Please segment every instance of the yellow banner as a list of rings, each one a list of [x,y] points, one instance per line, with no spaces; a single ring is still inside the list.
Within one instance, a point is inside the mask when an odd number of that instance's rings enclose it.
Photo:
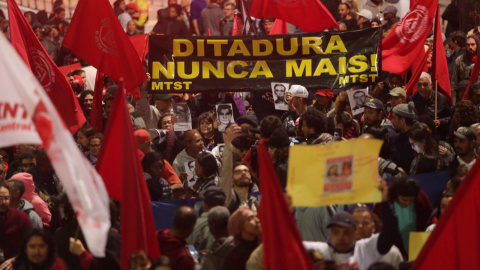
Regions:
[[[409,241],[409,257],[408,255],[409,261],[411,261],[416,260],[416,259],[431,233],[427,232],[410,232]]]
[[[378,156],[383,142],[379,140],[367,139],[355,139],[326,145],[296,145],[290,148],[289,158],[287,191],[292,197],[293,206],[313,207],[334,204],[372,203],[381,201],[381,193],[378,189]]]

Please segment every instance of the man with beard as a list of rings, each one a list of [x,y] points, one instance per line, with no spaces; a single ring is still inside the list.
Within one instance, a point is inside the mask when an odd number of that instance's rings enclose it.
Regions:
[[[32,228],[32,224],[27,214],[21,210],[10,208],[10,189],[4,182],[0,182],[0,249],[4,252],[5,261],[15,256],[19,251],[23,237],[25,232]]]
[[[253,173],[249,166],[243,162],[239,162],[233,165],[233,182],[230,184],[233,184],[230,192],[230,196],[226,195],[230,198],[230,201],[227,201],[227,207],[231,213],[235,212],[240,206],[245,206],[249,207],[252,211],[256,212],[257,206],[258,208],[258,203],[255,198],[251,196],[252,190],[254,186],[253,179],[252,177]]]
[[[456,58],[454,68],[452,73],[451,82],[452,88],[454,88],[457,93],[458,98],[461,98],[463,96],[463,92],[467,86],[469,82],[471,71],[480,53],[480,42],[479,38],[475,35],[469,35],[466,40],[465,52]]]
[[[351,16],[351,8],[349,4],[347,3],[340,3],[338,7],[338,11],[340,18],[341,21],[346,24],[347,29],[345,30],[357,30],[358,28],[356,19]],[[343,30],[345,29],[340,29]]]

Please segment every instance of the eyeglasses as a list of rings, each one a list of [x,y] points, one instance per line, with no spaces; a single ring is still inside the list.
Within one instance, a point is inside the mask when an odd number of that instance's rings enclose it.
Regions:
[[[101,147],[101,144],[91,144],[90,147],[92,148],[96,148]]]
[[[10,196],[6,196],[4,197],[0,197],[0,201],[6,201],[10,200]]]
[[[237,169],[239,170],[234,170],[234,174],[239,175],[244,173],[248,173],[250,172],[249,169]]]
[[[426,83],[417,83],[417,87],[425,87],[425,88],[429,86],[429,83],[425,82]]]

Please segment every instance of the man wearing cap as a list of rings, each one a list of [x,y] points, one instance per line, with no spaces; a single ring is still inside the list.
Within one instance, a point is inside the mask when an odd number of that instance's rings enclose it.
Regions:
[[[127,31],[127,26],[128,22],[132,20],[132,15],[139,11],[135,3],[128,3],[125,8],[125,12],[124,12],[118,16],[118,19],[122,27],[125,32]]]
[[[368,267],[381,259],[383,255],[387,254],[391,248],[397,235],[398,220],[394,214],[391,206],[388,202],[388,188],[385,181],[381,180],[379,189],[382,191],[381,216],[383,227],[381,232],[372,236],[369,238],[357,240],[357,233],[356,229],[357,225],[355,218],[350,214],[346,212],[339,212],[332,216],[331,220],[327,226],[330,230],[330,240],[327,242],[303,242],[307,250],[320,252],[323,256],[325,260],[334,260],[338,269],[353,269],[366,270]]]
[[[333,105],[333,100],[334,94],[332,89],[320,89],[315,92],[315,97],[316,101],[313,105],[313,109],[314,108],[326,114],[332,109]]]
[[[389,92],[391,109],[400,104],[402,104],[406,103],[406,91],[401,87],[395,87]],[[391,116],[388,118],[391,119]]]
[[[385,126],[389,131],[389,135],[393,138],[396,134],[391,126],[391,122],[385,117],[384,112],[384,107],[382,102],[378,99],[374,98],[368,102],[364,105],[365,110],[364,111],[364,122],[363,133],[370,127],[380,127]]]
[[[453,175],[461,176],[465,176],[471,168],[475,163],[476,159],[475,149],[476,143],[476,135],[474,129],[469,127],[459,127],[454,133],[454,148],[457,156],[454,160],[450,166]]]
[[[289,111],[283,114],[281,118],[283,122],[283,127],[290,133],[295,132],[295,123],[296,119],[302,115],[308,108],[309,98],[309,94],[307,90],[304,86],[298,85],[292,85],[290,89],[287,93],[287,97],[288,107]]]
[[[383,26],[382,25],[383,33],[383,37],[385,37],[393,30],[400,20],[400,18],[396,16],[397,14],[397,8],[393,6],[388,6],[380,13],[383,13],[384,20],[385,22]]]
[[[362,29],[371,27],[370,26],[370,22],[373,18],[374,17],[371,11],[367,9],[364,9],[359,12],[357,12],[357,24],[358,28]]]
[[[211,248],[213,243],[215,240],[208,227],[208,217],[210,209],[216,206],[225,206],[226,199],[226,195],[220,187],[214,186],[210,186],[203,190],[199,195],[202,200],[203,212],[196,222],[195,227],[191,235],[187,239],[187,243],[194,246],[197,251],[204,251]]]
[[[362,7],[365,9],[371,12],[372,14],[372,16],[369,20],[373,19],[373,17],[378,17],[378,16],[382,10],[383,11],[387,6],[387,4],[382,0],[368,0],[366,4]]]
[[[450,105],[447,98],[443,93],[439,92],[437,94],[437,106],[435,106],[435,93],[432,88],[432,82],[430,74],[423,71],[418,82],[417,87],[418,91],[407,100],[413,101],[418,115],[422,115],[426,114],[430,116],[434,121],[438,132],[445,136],[448,131],[451,114]],[[435,118],[435,107],[437,112],[436,114],[437,118]]]
[[[246,114],[240,117],[235,120],[236,124],[240,126],[244,135],[247,135],[252,138],[255,136],[254,129],[257,129],[259,124],[258,119],[254,113],[247,112]]]
[[[400,104],[393,108],[392,113],[392,125],[399,133],[394,142],[392,157],[393,162],[395,163],[405,171],[410,171],[411,162],[415,156],[415,152],[412,148],[408,138],[407,133],[413,126],[416,115],[414,105],[412,101],[407,104]]]
[[[173,114],[173,110],[172,105],[173,102],[171,94],[157,94],[154,96],[155,106],[149,104],[147,97],[148,92],[147,89],[148,83],[151,75],[147,74],[149,78],[141,85],[140,90],[140,99],[136,103],[136,112],[144,119],[146,126],[147,130],[152,129],[158,128],[158,122],[161,116],[168,113]]]

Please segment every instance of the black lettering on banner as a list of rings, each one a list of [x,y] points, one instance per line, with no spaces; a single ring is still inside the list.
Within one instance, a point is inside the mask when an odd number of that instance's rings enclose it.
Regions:
[[[284,81],[293,84],[300,84],[310,89],[321,88],[330,89],[348,87],[354,85],[368,85],[376,82],[378,78],[378,43],[381,34],[377,28],[353,31],[310,33],[291,35],[274,35],[256,39],[250,36],[234,37],[196,37],[150,36],[149,45],[149,72],[152,78],[149,88],[150,92],[159,93],[218,91],[242,91],[269,90],[271,81]]]

